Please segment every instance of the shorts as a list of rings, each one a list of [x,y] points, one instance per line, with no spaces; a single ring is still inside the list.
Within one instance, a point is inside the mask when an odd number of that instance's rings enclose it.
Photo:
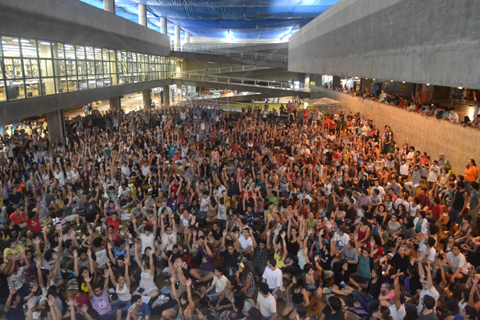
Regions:
[[[70,223],[72,222],[76,222],[77,214],[73,214],[65,217],[65,221]]]
[[[296,309],[297,307],[305,305],[305,302],[299,303],[301,304],[296,304],[292,302],[290,302],[290,303],[292,307],[292,308]]]
[[[197,271],[198,274],[203,278],[213,273],[214,272],[204,271],[200,269],[195,269],[193,270]]]

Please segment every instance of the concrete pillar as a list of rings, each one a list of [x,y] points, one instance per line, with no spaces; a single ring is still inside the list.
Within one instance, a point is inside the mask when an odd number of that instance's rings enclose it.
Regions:
[[[109,12],[115,14],[115,0],[103,0],[104,8],[104,10]]]
[[[160,27],[161,33],[167,35],[167,18],[165,17],[160,17]]]
[[[190,43],[190,33],[189,32],[185,32],[185,43]]]
[[[146,27],[147,25],[146,4],[138,4],[138,10],[139,24]]]
[[[336,89],[339,85],[340,87],[341,82],[340,84],[340,77],[338,76],[333,76],[333,89]]]
[[[143,103],[144,109],[150,109],[151,107],[152,102],[151,97],[151,90],[150,89],[142,91],[143,97]]]
[[[121,109],[121,97],[114,97],[109,99],[110,109],[112,111],[117,111]]]
[[[180,47],[180,27],[179,25],[175,25],[175,35],[174,44],[176,47]]]
[[[50,142],[57,142],[65,144],[66,133],[65,126],[65,122],[64,117],[63,110],[60,110],[52,112],[46,114],[46,122],[47,120],[49,138]]]
[[[170,104],[170,90],[169,86],[164,86],[162,89],[162,104],[169,106]]]

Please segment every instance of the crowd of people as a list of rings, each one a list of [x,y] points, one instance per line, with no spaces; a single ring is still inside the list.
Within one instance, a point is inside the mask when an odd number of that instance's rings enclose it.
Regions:
[[[396,141],[389,126],[377,127],[364,114],[322,113],[301,108],[297,99],[281,107],[280,114],[269,108],[248,107],[239,112],[224,111],[218,106],[202,101],[183,107],[162,107],[144,111],[95,113],[66,119],[67,141],[48,141],[48,127],[25,125],[12,131],[0,156],[0,228],[3,262],[0,267],[0,307],[7,320],[27,319],[152,319],[239,319],[344,320],[346,310],[366,319],[397,320],[475,319],[480,309],[480,258],[477,221],[480,204],[478,173],[474,158],[469,160],[464,172],[453,173],[447,156],[427,154],[406,143]]]
[[[416,112],[423,116],[434,117],[440,120],[446,120],[452,123],[475,128],[480,129],[480,104],[477,99],[476,92],[473,90],[473,102],[474,108],[471,120],[469,116],[464,116],[463,122],[460,118],[454,107],[441,104],[432,99],[428,102],[423,102],[419,94],[420,93],[414,94],[412,90],[410,101],[398,93],[390,94],[385,92],[385,90],[380,90],[378,97],[377,97],[367,90],[362,91],[355,91],[354,88],[350,88],[346,86],[340,86],[335,90],[354,96],[395,106],[409,111],[410,112]],[[327,87],[331,89],[332,87],[331,82]]]

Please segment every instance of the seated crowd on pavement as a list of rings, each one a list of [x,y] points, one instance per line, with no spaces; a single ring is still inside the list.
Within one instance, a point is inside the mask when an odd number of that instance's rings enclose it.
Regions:
[[[465,172],[453,172],[446,154],[431,155],[396,139],[388,124],[378,129],[364,114],[322,113],[299,109],[298,99],[281,107],[281,112],[249,107],[237,113],[200,100],[191,106],[157,108],[146,111],[93,113],[66,120],[67,141],[49,141],[47,127],[24,125],[11,132],[0,155],[0,217],[3,261],[0,267],[0,309],[8,320],[41,318],[51,320],[70,319],[239,319],[344,320],[346,310],[366,319],[397,320],[475,319],[480,310],[480,258],[477,220],[480,209],[479,175],[474,159],[467,159]]]

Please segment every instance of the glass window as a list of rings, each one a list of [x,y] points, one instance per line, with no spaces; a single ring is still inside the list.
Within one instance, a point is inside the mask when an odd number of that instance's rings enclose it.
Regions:
[[[64,93],[68,92],[67,85],[67,79],[64,77],[60,78],[55,78],[56,86],[56,90],[57,94]]]
[[[39,77],[39,71],[38,60],[36,59],[23,59],[24,72],[25,78],[34,78]]]
[[[85,76],[78,76],[78,89],[81,90],[87,90],[88,88],[87,81],[87,77]]]
[[[64,49],[64,48],[63,44],[59,43],[53,43],[52,49],[54,58],[65,58]]]
[[[110,68],[110,73],[115,74],[113,73],[117,73],[116,67],[116,63],[114,62],[109,62]]]
[[[64,76],[66,75],[65,64],[65,60],[56,60],[54,61],[55,67],[55,76]],[[57,86],[57,90],[58,92],[58,88]]]
[[[86,61],[77,61],[78,75],[86,75],[87,70],[86,69]]]
[[[109,59],[109,54],[107,49],[102,49],[102,58],[104,61],[108,61]]]
[[[104,82],[103,75],[97,75],[96,80],[97,89],[98,88],[100,88],[104,86]]]
[[[36,58],[37,56],[37,54],[36,41],[34,40],[21,39],[20,41],[22,50],[22,56],[25,57],[32,57]]]
[[[6,83],[6,88],[7,96],[9,101],[21,99],[25,99],[25,90],[24,81],[22,80],[7,80]]]
[[[78,90],[77,77],[68,77],[68,91],[71,92],[76,91]]]
[[[95,48],[94,51],[95,60],[102,60],[102,50],[99,48]]]
[[[65,47],[65,55],[66,59],[75,59],[75,46],[73,45],[65,44],[64,49]]]
[[[0,81],[0,102],[6,101],[7,99],[5,87],[5,83],[4,81]]]
[[[66,60],[67,75],[70,76],[76,75],[77,74],[76,61],[74,60]]]
[[[85,47],[86,51],[86,59],[89,60],[94,60],[94,52],[93,47]]]
[[[104,71],[103,70],[103,65],[101,61],[97,61],[95,62],[96,74],[99,75],[103,75]]]
[[[3,36],[2,39],[2,47],[3,55],[6,57],[19,57],[20,55],[19,39],[17,38]]]
[[[25,81],[25,85],[27,97],[28,98],[36,97],[41,96],[40,81],[38,78],[36,79],[30,79]]]
[[[110,73],[109,68],[109,62],[103,62],[103,72],[104,74],[108,74]]]
[[[51,43],[47,41],[38,41],[38,56],[41,58],[51,58],[52,56],[51,47]]]
[[[95,66],[93,61],[87,61],[87,66],[86,71],[87,69],[87,75],[95,75]]]
[[[116,61],[115,54],[117,53],[113,50],[109,50],[109,57],[110,59],[108,60],[112,61]]]
[[[42,59],[40,61],[40,65],[41,77],[50,77],[54,75],[53,70],[52,60]]]
[[[42,89],[42,94],[44,95],[48,95],[55,94],[55,89],[54,78],[43,78],[41,79]]]
[[[23,78],[23,70],[22,63],[21,59],[11,59],[5,58],[4,61],[5,69],[5,73],[6,79],[21,78]]]
[[[86,59],[85,58],[85,47],[81,46],[78,46],[77,44],[76,49],[76,55],[77,59],[82,60]]]
[[[91,89],[95,89],[96,87],[96,80],[95,76],[89,76],[88,79],[88,88]]]

